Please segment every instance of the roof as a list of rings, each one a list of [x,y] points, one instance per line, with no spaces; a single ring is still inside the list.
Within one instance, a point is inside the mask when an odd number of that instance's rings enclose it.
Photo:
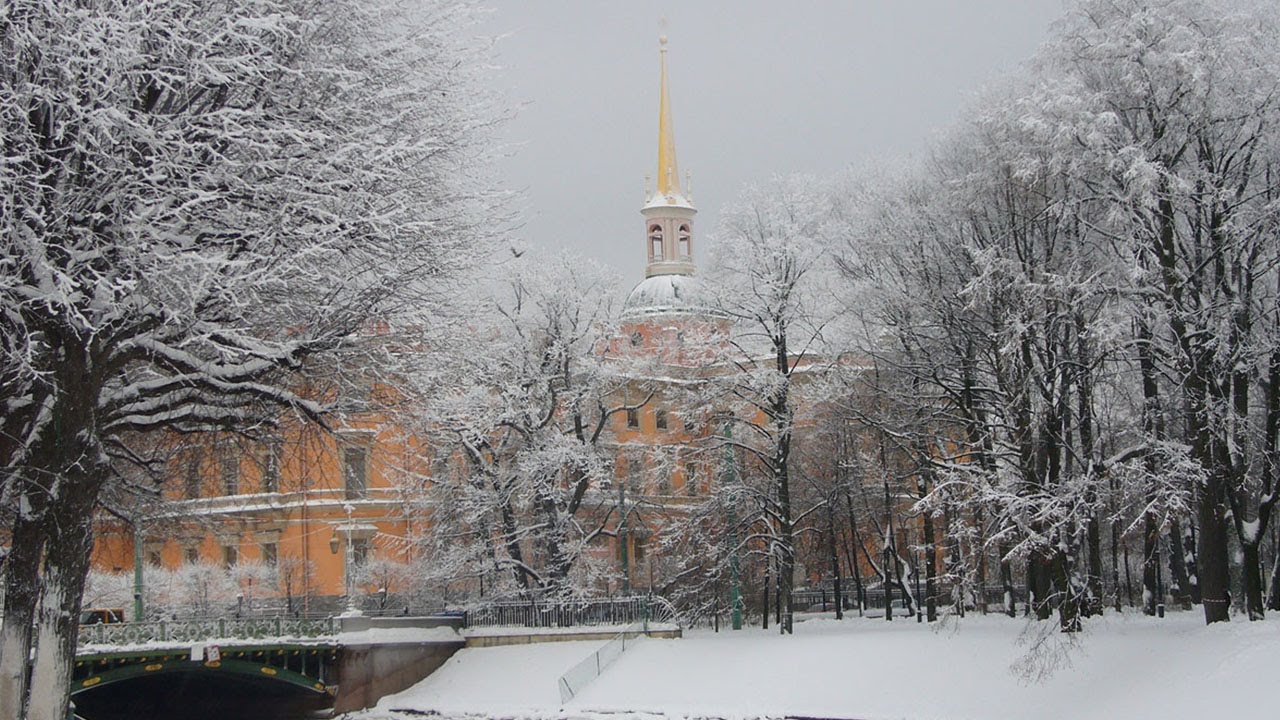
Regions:
[[[673,313],[698,314],[712,315],[717,314],[701,282],[695,276],[680,274],[664,274],[647,278],[635,286],[628,296],[623,307],[623,318],[633,318],[639,316]]]

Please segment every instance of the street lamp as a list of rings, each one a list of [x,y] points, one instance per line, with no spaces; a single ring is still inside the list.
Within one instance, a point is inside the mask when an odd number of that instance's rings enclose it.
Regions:
[[[350,616],[357,616],[362,614],[355,605],[354,588],[354,550],[352,542],[353,520],[354,506],[350,503],[345,503],[344,508],[347,517],[346,530],[345,581],[345,591],[347,597],[345,615]]]
[[[133,590],[134,600],[134,622],[142,622],[144,618],[144,592],[143,559],[143,536],[140,525],[140,520],[135,518],[133,522],[134,575],[134,586]]]

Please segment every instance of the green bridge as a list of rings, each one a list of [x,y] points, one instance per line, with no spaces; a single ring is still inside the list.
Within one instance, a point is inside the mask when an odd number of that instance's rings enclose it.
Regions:
[[[461,636],[451,632],[419,633],[432,628],[461,626],[461,617],[353,618],[309,620],[271,619],[219,619],[87,626],[81,629],[72,682],[72,695],[78,714],[90,720],[113,720],[180,717],[192,720],[233,717],[269,720],[339,713],[371,706],[381,697],[416,684],[465,644]],[[373,641],[360,631],[371,629],[398,630]]]

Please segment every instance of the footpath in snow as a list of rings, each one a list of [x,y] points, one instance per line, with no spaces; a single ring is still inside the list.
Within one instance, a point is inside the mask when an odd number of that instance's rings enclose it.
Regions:
[[[575,698],[561,705],[557,677],[602,645],[598,642],[567,642],[462,650],[431,677],[358,716],[363,720],[397,720],[429,714],[499,718],[571,718],[626,714],[713,718],[812,717],[870,720],[1104,720],[1174,720],[1257,715],[1258,678],[1280,678],[1280,623],[1235,621],[1206,628],[1200,612],[1174,613],[1162,620],[1130,614],[1088,621],[1085,632],[1069,643],[1058,633],[1037,633],[1042,624],[998,616],[976,616],[930,625],[909,620],[813,619],[797,623],[795,636],[784,637],[756,628],[735,632],[694,630],[677,640],[646,639],[636,644]],[[1046,677],[1027,679],[1018,669],[1028,667],[1032,668],[1049,670]],[[1032,651],[1036,635],[1047,641]]]

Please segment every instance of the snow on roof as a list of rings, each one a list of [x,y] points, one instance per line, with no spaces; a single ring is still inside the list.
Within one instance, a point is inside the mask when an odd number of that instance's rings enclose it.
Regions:
[[[648,198],[642,210],[657,208],[670,208],[674,207],[683,208],[691,210],[695,209],[691,201],[682,194],[677,191],[667,193],[655,192]]]
[[[680,313],[715,314],[700,281],[695,276],[679,274],[664,274],[647,278],[635,286],[628,296],[624,304],[623,313],[624,318],[655,314]]]

